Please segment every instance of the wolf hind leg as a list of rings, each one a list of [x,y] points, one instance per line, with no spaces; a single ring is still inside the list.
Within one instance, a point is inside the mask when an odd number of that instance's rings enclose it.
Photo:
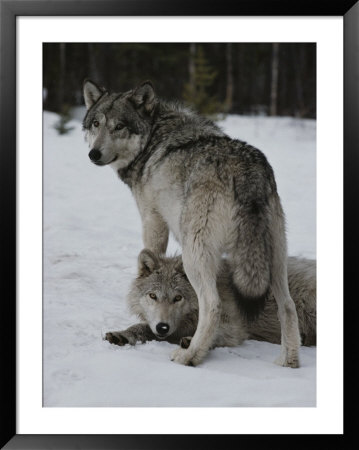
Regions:
[[[284,218],[281,207],[279,201],[275,206],[279,213],[274,215],[273,226],[273,266],[271,288],[278,307],[278,313],[281,329],[281,353],[275,362],[280,365],[295,368],[299,367],[299,348],[301,344],[297,312],[295,304],[290,294],[288,285],[287,264],[287,250],[284,223]]]
[[[298,321],[296,309],[294,302],[291,297],[288,288],[285,286],[286,282],[277,280],[279,281],[273,283],[272,289],[278,306],[278,312],[281,328],[281,353],[275,362],[279,365],[295,368],[299,367],[299,358],[300,336],[298,325]]]

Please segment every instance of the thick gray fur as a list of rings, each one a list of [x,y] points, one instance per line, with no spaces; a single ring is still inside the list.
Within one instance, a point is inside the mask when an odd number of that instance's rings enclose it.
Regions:
[[[165,255],[170,229],[182,247],[182,257],[186,274],[198,297],[199,307],[198,326],[188,349],[179,347],[171,357],[175,362],[187,365],[199,365],[213,344],[220,321],[221,302],[216,285],[222,255],[226,252],[234,283],[241,297],[260,304],[271,288],[277,302],[281,327],[281,354],[276,362],[282,366],[298,367],[300,339],[296,309],[288,291],[287,272],[287,252],[284,217],[272,169],[262,152],[244,142],[230,138],[214,123],[179,105],[162,101],[156,96],[151,82],[145,82],[133,90],[123,93],[111,94],[87,80],[84,84],[84,97],[88,111],[82,124],[93,155],[101,156],[94,161],[97,165],[110,165],[130,188],[136,200],[142,220],[144,246],[157,253]]]
[[[150,251],[145,249],[140,253],[138,261],[138,276],[133,282],[127,298],[130,309],[142,322],[122,331],[114,331],[106,333],[106,338],[109,342],[119,345],[132,344],[154,340],[164,340],[187,347],[196,330],[198,319],[198,300],[196,294],[184,273],[181,257],[166,257],[155,255]],[[222,259],[217,279],[217,287],[221,302],[220,323],[211,347],[240,345],[245,339],[254,339],[279,344],[281,340],[280,325],[277,314],[278,310],[273,294],[269,293],[264,309],[255,320],[248,320],[239,308],[237,291],[233,287],[233,278],[227,261]],[[316,345],[316,263],[312,260],[289,257],[288,262],[288,277],[290,293],[295,303],[298,315],[302,344],[308,346]],[[169,325],[168,333],[164,336],[158,335],[156,328],[157,323],[165,323]]]

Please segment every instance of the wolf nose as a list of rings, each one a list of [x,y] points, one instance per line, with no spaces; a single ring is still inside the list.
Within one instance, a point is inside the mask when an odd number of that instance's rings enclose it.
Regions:
[[[163,335],[162,336],[168,333],[169,329],[170,328],[168,324],[160,322],[156,325],[156,329],[159,335]]]
[[[99,161],[102,155],[100,151],[97,149],[92,149],[89,153],[89,155],[88,155],[91,161]]]

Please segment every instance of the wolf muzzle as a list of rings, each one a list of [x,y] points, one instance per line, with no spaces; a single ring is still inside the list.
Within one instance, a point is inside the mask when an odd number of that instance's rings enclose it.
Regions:
[[[102,155],[101,151],[97,149],[92,149],[89,153],[88,155],[91,161],[95,164],[99,166],[104,166],[110,164],[115,161],[116,161],[118,156],[116,155],[114,156],[112,160],[106,162],[102,161],[101,162]]]

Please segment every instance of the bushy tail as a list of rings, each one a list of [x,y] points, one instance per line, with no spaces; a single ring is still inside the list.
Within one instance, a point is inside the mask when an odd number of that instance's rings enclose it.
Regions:
[[[266,300],[269,294],[269,288],[265,293],[260,296],[255,297],[251,297],[251,298],[243,296],[237,286],[233,282],[232,288],[233,294],[236,300],[238,306],[243,317],[247,322],[251,322],[256,320],[263,311],[265,307]]]
[[[249,320],[254,320],[264,308],[265,302],[268,295],[271,282],[272,252],[272,236],[270,230],[270,216],[269,205],[265,204],[257,200],[252,200],[245,204],[240,204],[238,218],[238,238],[233,253],[232,266],[233,276],[233,288],[242,314]]]

